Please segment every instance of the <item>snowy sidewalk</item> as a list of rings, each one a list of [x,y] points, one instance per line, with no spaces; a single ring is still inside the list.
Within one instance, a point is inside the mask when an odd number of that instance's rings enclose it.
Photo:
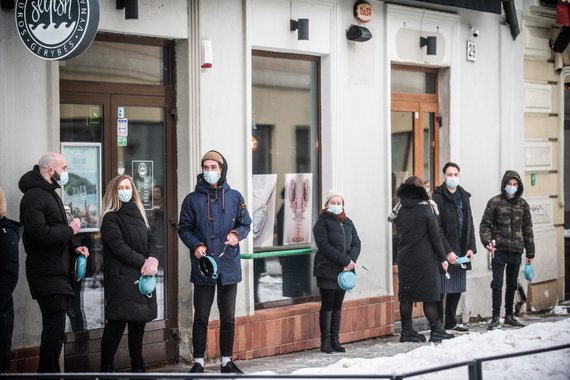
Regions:
[[[437,345],[426,343],[398,343],[399,335],[346,344],[347,353],[322,354],[318,349],[313,350],[236,362],[241,369],[250,374],[294,374],[298,375],[319,374],[363,374],[372,373],[381,374],[404,373],[416,370],[485,357],[560,345],[570,343],[570,315],[543,314],[539,315],[530,314],[521,319],[527,326],[523,328],[511,328],[507,327],[487,332],[487,322],[468,326],[471,333],[459,335],[455,338]],[[561,350],[546,353],[483,363],[484,379],[500,379],[505,378],[531,380],[540,378],[559,379],[570,379],[570,350]],[[443,375],[445,379],[467,379],[467,366],[434,374],[413,378],[417,379],[434,379]],[[191,365],[182,363],[151,370],[151,372],[187,372]],[[206,364],[206,372],[219,374],[219,363]],[[429,332],[424,332],[429,339]]]

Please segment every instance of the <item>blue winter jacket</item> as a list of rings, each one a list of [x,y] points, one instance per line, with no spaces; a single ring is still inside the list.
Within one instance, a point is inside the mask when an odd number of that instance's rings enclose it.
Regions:
[[[200,245],[205,245],[207,249],[207,254],[215,259],[217,266],[217,272],[222,285],[238,284],[242,280],[239,245],[233,246],[228,245],[225,249],[224,255],[219,257],[223,250],[227,234],[232,232],[236,233],[240,241],[246,238],[250,230],[251,219],[243,197],[238,191],[231,189],[226,180],[217,188],[210,187],[199,174],[195,190],[186,196],[182,204],[178,234],[183,242],[190,249],[191,267],[191,282],[200,285],[215,285],[217,281],[203,275],[200,270],[199,261],[194,255],[195,249]]]

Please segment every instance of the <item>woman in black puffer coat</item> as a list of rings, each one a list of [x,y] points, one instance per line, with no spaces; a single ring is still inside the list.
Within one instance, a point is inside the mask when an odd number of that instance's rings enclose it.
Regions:
[[[415,176],[411,176],[399,188],[397,194],[400,201],[393,210],[388,220],[395,223],[399,239],[398,252],[398,272],[399,288],[398,295],[400,306],[402,329],[400,342],[425,342],[425,337],[414,330],[412,326],[412,310],[413,302],[423,302],[424,312],[430,324],[431,331],[430,342],[436,342],[454,337],[443,330],[438,315],[438,303],[440,299],[440,281],[439,268],[447,270],[448,266],[436,215],[437,211],[435,204],[430,200],[422,180]]]
[[[339,193],[332,190],[328,192],[324,207],[318,219],[313,228],[314,235],[318,250],[315,256],[313,274],[317,279],[317,285],[320,291],[321,299],[321,308],[319,318],[321,337],[321,351],[325,353],[340,352],[346,352],[345,348],[340,345],[339,338],[342,305],[345,292],[339,285],[337,280],[340,273],[344,271],[354,271],[361,247],[361,243],[354,224],[344,213],[344,200]]]
[[[156,294],[149,298],[141,293],[135,283],[142,275],[156,275],[158,267],[156,244],[145,215],[141,200],[131,177],[124,175],[113,178],[108,185],[104,196],[101,228],[104,256],[105,306],[106,321],[101,344],[101,371],[106,372],[113,372],[113,359],[127,323],[129,324],[128,337],[132,372],[144,372],[142,353],[142,347],[145,324],[157,317],[157,307]]]

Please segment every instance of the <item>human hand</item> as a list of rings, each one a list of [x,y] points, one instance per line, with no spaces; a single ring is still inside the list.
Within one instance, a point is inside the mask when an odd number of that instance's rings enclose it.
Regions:
[[[496,249],[493,243],[492,242],[490,243],[489,244],[485,246],[486,250],[490,253],[493,253]]]
[[[472,259],[474,255],[473,250],[467,250],[466,255],[470,260]]]
[[[449,263],[446,261],[445,261],[441,263],[442,268],[443,268],[446,272],[449,266]]]
[[[447,261],[452,264],[455,264],[457,262],[457,258],[458,258],[456,254],[453,251],[447,254]]]
[[[233,233],[229,233],[226,237],[226,241],[223,243],[225,244],[233,246],[237,245],[239,242],[239,240],[237,236]]]
[[[75,249],[75,252],[76,254],[84,256],[86,258],[90,257],[89,256],[89,252],[88,248],[84,246],[80,246]]]
[[[73,230],[73,233],[74,235],[80,232],[81,226],[81,224],[80,219],[76,218],[73,218],[69,225]]]
[[[159,263],[157,259],[153,257],[148,257],[145,261],[141,269],[141,274],[151,276],[155,275],[158,271],[158,265]]]
[[[354,261],[351,260],[349,264],[342,269],[345,271],[350,271],[354,269],[356,265],[354,262]]]
[[[532,265],[532,264],[534,260],[534,258],[526,258],[526,264]]]
[[[194,254],[197,259],[199,259],[204,256],[206,256],[207,247],[203,245],[199,245],[195,250]]]

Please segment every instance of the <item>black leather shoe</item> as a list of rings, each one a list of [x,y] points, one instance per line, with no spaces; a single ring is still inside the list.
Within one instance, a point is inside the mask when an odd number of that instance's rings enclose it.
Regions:
[[[231,373],[244,374],[244,372],[240,370],[237,366],[233,361],[229,361],[225,366],[221,365],[220,367],[221,369],[221,373]]]
[[[204,367],[199,363],[195,363],[191,369],[190,369],[189,373],[203,373],[204,371]]]
[[[442,341],[443,340],[455,338],[454,334],[449,334],[444,330],[440,328],[438,329],[432,329],[431,332],[429,342],[432,342],[437,343]]]
[[[525,325],[519,321],[513,316],[515,315],[506,315],[505,318],[504,323],[512,326],[519,327],[524,327]]]
[[[500,318],[498,315],[494,315],[492,318],[491,322],[489,324],[487,329],[490,330],[492,330],[498,327],[500,322]]]

